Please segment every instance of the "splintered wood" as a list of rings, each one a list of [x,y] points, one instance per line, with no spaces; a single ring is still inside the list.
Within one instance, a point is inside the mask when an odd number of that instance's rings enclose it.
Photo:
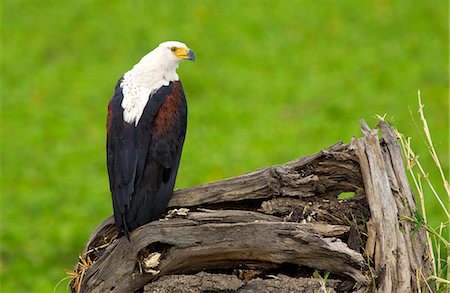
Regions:
[[[374,292],[418,292],[426,287],[415,278],[419,274],[425,279],[430,273],[424,230],[419,229],[414,235],[412,223],[402,222],[402,216],[410,217],[418,209],[407,180],[402,157],[394,132],[384,121],[377,125],[383,136],[379,140],[377,129],[372,130],[362,121],[363,137],[353,139],[350,145],[339,143],[314,155],[303,157],[282,165],[264,168],[232,178],[175,191],[169,205],[168,216],[139,228],[131,233],[129,242],[125,237],[117,239],[113,217],[108,218],[95,229],[85,247],[83,256],[92,259],[92,265],[84,270],[79,284],[71,283],[72,292],[106,292],[215,292]],[[340,200],[339,194],[351,192],[352,197]]]

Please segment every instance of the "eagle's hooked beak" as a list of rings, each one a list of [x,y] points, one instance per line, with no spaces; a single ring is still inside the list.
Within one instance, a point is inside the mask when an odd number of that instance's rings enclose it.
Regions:
[[[188,50],[188,51],[186,59],[187,60],[195,61],[195,55],[193,51],[189,49]]]

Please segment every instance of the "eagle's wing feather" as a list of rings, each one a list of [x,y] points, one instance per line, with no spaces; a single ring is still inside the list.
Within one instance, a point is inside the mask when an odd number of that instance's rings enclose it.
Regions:
[[[166,207],[173,190],[186,130],[186,105],[182,88],[179,82],[172,83],[159,89],[149,100],[146,106],[137,126],[133,123],[129,124],[123,120],[123,109],[121,105],[123,95],[119,80],[114,94],[110,102],[108,110],[107,134],[107,164],[113,201],[114,215],[119,232],[123,232],[127,234],[134,229],[159,217]],[[179,104],[177,109],[168,109],[176,113],[170,117],[174,120],[170,127],[163,132],[156,128],[158,123],[155,123],[159,112],[163,110],[162,105],[167,102],[168,96],[179,98]]]

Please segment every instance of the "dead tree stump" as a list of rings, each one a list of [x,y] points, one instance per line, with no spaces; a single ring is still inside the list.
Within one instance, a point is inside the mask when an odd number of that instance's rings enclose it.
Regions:
[[[283,165],[264,168],[229,179],[175,191],[169,205],[171,210],[165,218],[140,227],[130,235],[130,241],[123,237],[117,240],[113,217],[107,219],[93,232],[75,269],[77,276],[71,283],[72,292],[214,292],[371,292],[418,292],[426,286],[425,281],[431,270],[426,248],[425,232],[420,228],[416,231],[412,223],[402,220],[407,217],[412,219],[417,206],[406,176],[401,151],[394,131],[382,120],[373,131],[362,121],[363,138],[353,138],[350,144],[338,143],[314,155],[303,157]],[[383,136],[378,138],[378,129]]]

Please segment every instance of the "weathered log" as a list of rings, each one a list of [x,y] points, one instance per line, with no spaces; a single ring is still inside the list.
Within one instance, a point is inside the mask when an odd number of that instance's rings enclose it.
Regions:
[[[411,216],[417,207],[407,180],[400,148],[396,141],[397,137],[392,128],[383,121],[377,124],[383,135],[381,140],[378,139],[378,129],[371,130],[363,120],[362,127],[365,137],[353,140],[351,146],[355,151],[358,157],[363,176],[366,195],[370,208],[372,223],[367,226],[371,241],[366,243],[371,246],[367,251],[366,255],[374,258],[375,268],[379,278],[378,289],[383,292],[417,292],[425,284],[417,284],[417,276],[428,276],[430,272],[430,264],[426,249],[426,243],[423,229],[417,229],[418,237],[412,237],[414,228],[411,223],[399,221],[405,216]]]
[[[282,165],[264,168],[229,179],[175,191],[169,205],[172,210],[166,218],[144,225],[131,233],[129,242],[125,237],[118,239],[112,216],[105,220],[92,234],[85,247],[81,262],[77,266],[78,278],[72,282],[72,292],[131,292],[142,289],[146,292],[181,292],[205,292],[217,290],[240,292],[272,292],[289,292],[293,290],[307,292],[325,287],[337,291],[368,292],[376,288],[380,292],[417,292],[423,285],[415,282],[418,272],[426,277],[430,269],[423,230],[419,229],[419,237],[412,237],[413,226],[400,220],[402,216],[411,216],[417,208],[406,178],[401,153],[393,130],[383,122],[379,123],[384,138],[378,140],[378,133],[362,123],[364,137],[352,140],[350,145],[339,143],[316,154],[298,159]],[[330,272],[332,276],[326,285],[318,280],[307,282],[314,271],[321,273]],[[354,192],[354,197],[339,201],[338,195],[345,192]],[[235,271],[252,272],[241,275]]]
[[[328,193],[334,195],[349,191],[354,191],[363,184],[356,157],[347,152],[348,144],[338,143],[333,146],[314,155],[303,157],[283,165],[264,168],[239,176],[215,182],[175,191],[168,207],[186,207],[222,203],[228,203],[265,199],[280,196],[311,197],[315,195]]]

